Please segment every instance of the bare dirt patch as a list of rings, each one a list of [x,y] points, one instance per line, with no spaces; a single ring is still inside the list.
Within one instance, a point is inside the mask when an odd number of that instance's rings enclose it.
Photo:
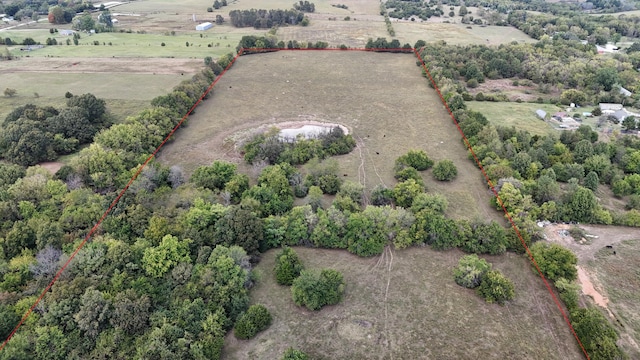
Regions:
[[[39,58],[31,58],[24,57],[9,61],[4,61],[0,62],[0,74],[5,73],[27,72],[44,73],[117,73],[140,74],[194,74],[202,69],[202,61],[193,59],[147,58]]]
[[[475,88],[467,88],[467,91],[474,96],[481,92],[485,95],[496,94],[505,94],[510,101],[515,101],[519,99],[526,102],[531,102],[537,100],[539,96],[544,98],[549,97],[557,98],[560,94],[558,90],[554,88],[547,94],[540,93],[535,85],[513,85],[513,79],[487,79],[482,83],[481,83]]]

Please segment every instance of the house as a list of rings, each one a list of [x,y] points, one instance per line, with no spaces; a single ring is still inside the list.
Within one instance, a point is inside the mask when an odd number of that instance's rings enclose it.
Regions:
[[[590,112],[583,112],[582,115],[584,117],[591,117],[594,115]]]
[[[599,107],[603,114],[612,114],[617,111],[623,109],[623,105],[621,104],[607,103],[599,103]]]
[[[621,94],[626,97],[628,97],[632,95],[632,92],[631,92],[623,87],[620,87],[619,92]]]
[[[59,34],[65,36],[72,36],[75,32],[72,30],[59,30]]]
[[[613,116],[620,122],[624,121],[624,120],[629,114],[626,110],[622,109],[613,113],[612,116]]]
[[[535,111],[536,114],[540,119],[545,120],[547,114],[544,110],[540,109],[539,109]]]
[[[209,29],[213,27],[213,24],[209,22],[205,22],[197,25],[196,28],[197,31],[204,31]]]

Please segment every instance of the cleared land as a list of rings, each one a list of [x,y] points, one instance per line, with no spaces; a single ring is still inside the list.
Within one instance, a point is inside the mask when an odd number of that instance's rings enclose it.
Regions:
[[[542,120],[536,116],[535,111],[539,109],[546,111],[548,116],[560,111],[565,111],[554,105],[547,104],[527,103],[505,102],[473,101],[466,102],[468,108],[481,113],[486,116],[489,121],[495,125],[508,126],[514,126],[518,129],[526,130],[534,134],[544,135],[555,132],[554,128],[548,123]]]
[[[611,321],[617,328],[621,336],[620,344],[631,359],[640,358],[640,299],[637,292],[640,287],[640,274],[637,267],[640,262],[640,229],[615,226],[579,225],[585,232],[596,237],[589,237],[585,243],[579,243],[569,236],[563,236],[562,230],[570,229],[569,225],[559,224],[545,227],[545,233],[548,239],[558,243],[572,250],[578,258],[578,265],[586,275],[587,285],[593,285],[595,293],[588,295],[603,298],[607,310],[602,312],[611,316]],[[583,300],[590,303],[595,301],[584,294]]]
[[[314,358],[327,359],[582,359],[581,352],[540,279],[531,271],[527,259],[513,254],[486,259],[515,282],[516,298],[503,307],[486,303],[471,290],[455,285],[451,272],[463,253],[459,251],[437,252],[425,247],[392,252],[387,251],[384,256],[370,259],[360,258],[344,251],[303,248],[295,248],[307,268],[334,268],[344,273],[346,284],[345,296],[340,304],[314,312],[296,306],[291,299],[290,288],[277,285],[272,271],[277,250],[265,254],[256,269],[259,279],[255,288],[251,290],[252,302],[264,304],[272,313],[274,320],[270,328],[248,341],[239,341],[229,334],[225,342],[223,359],[278,359],[289,345],[306,351]]]
[[[198,108],[185,127],[178,132],[174,141],[163,149],[159,159],[168,164],[181,164],[189,175],[197,166],[209,164],[218,158],[243,164],[232,139],[259,126],[279,122],[312,120],[343,124],[351,130],[359,145],[352,153],[339,157],[340,169],[345,179],[362,182],[369,189],[381,183],[391,187],[395,184],[393,169],[395,159],[411,149],[424,149],[434,160],[451,159],[457,165],[459,175],[453,182],[445,183],[434,181],[429,171],[423,173],[428,190],[446,195],[449,201],[449,216],[471,218],[475,217],[500,219],[501,215],[489,206],[490,193],[482,181],[480,173],[467,158],[467,153],[459,134],[436,94],[421,75],[414,56],[410,54],[392,54],[351,51],[282,51],[268,54],[242,56],[214,88],[213,95]]]

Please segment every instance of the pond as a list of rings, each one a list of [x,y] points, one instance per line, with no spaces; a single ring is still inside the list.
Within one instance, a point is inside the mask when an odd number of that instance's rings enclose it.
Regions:
[[[279,134],[281,138],[286,139],[295,139],[298,135],[302,135],[305,139],[314,138],[319,135],[327,133],[331,131],[334,126],[320,125],[305,125],[301,126],[298,126],[294,128],[285,128],[281,129]]]

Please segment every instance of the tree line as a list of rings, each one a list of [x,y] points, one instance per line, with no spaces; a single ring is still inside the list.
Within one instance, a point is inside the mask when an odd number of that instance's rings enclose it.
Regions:
[[[302,22],[305,18],[303,12],[295,9],[288,10],[274,9],[271,10],[259,9],[260,10],[252,9],[250,10],[234,10],[229,13],[231,24],[236,27],[253,27],[257,29],[264,28],[271,28],[275,26],[288,25],[296,25]]]

